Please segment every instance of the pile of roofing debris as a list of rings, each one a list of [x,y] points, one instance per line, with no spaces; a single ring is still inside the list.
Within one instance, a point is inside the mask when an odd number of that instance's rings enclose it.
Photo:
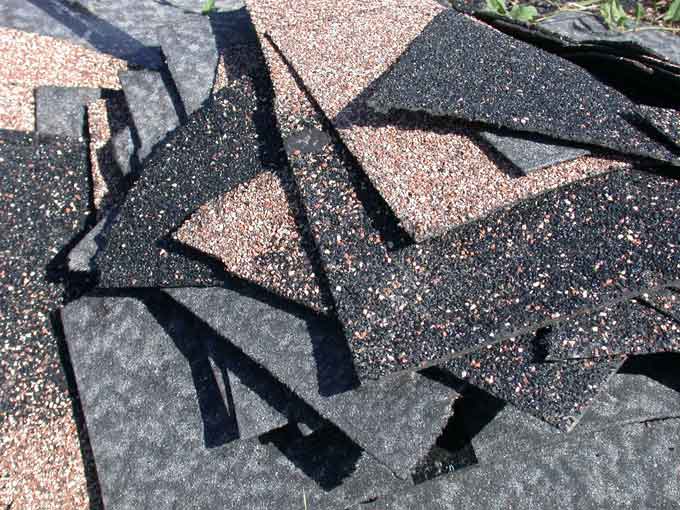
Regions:
[[[40,187],[77,198],[65,215],[47,215],[31,228],[48,233],[89,231],[63,252],[72,275],[88,292],[62,309],[61,317],[89,431],[105,506],[109,509],[160,508],[484,509],[489,508],[676,508],[680,501],[680,237],[677,224],[680,213],[680,114],[660,103],[643,105],[567,59],[507,34],[470,15],[427,0],[349,0],[341,2],[253,0],[221,28],[207,20],[167,28],[159,35],[168,68],[126,71],[121,80],[133,123],[114,134],[111,151],[119,165],[119,201],[89,218],[87,147],[73,138],[42,138],[41,145],[3,135],[2,162],[24,151]],[[38,129],[63,136],[82,133],[89,94],[60,91],[37,98]],[[667,77],[680,75],[678,61],[626,43],[575,41],[555,36],[563,48],[582,48],[640,62]],[[70,169],[58,183],[54,167]]]

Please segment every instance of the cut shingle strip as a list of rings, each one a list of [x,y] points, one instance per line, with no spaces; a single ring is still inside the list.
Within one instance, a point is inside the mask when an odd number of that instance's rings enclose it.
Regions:
[[[464,426],[469,435],[477,458],[480,463],[494,462],[503,457],[525,451],[541,449],[546,444],[567,440],[575,434],[583,434],[631,423],[663,419],[674,416],[680,416],[680,399],[678,395],[680,380],[676,364],[680,355],[674,354],[655,354],[630,358],[609,381],[605,390],[596,397],[571,434],[566,434],[511,405],[503,407],[501,402],[479,391],[464,394],[460,411]]]
[[[665,316],[652,308],[637,300],[622,302],[610,307],[606,307],[593,314],[577,318],[545,333],[541,341],[547,354],[547,359],[589,358],[622,354],[641,354],[668,351],[680,351],[680,323]],[[654,292],[640,296],[645,300],[655,301]]]
[[[296,223],[296,216],[291,210],[279,177],[270,172],[264,172],[250,181],[242,183],[227,193],[201,206],[176,232],[175,238],[193,248],[218,258],[229,272],[262,286],[284,297],[311,307],[318,311],[327,311],[328,307],[323,301],[314,270],[303,245]]]
[[[247,77],[233,81],[203,108],[191,116],[187,124],[174,132],[148,161],[145,169],[135,186],[129,193],[111,230],[106,248],[97,258],[97,266],[101,273],[100,285],[119,287],[152,287],[221,284],[223,277],[215,271],[211,261],[189,257],[187,253],[175,248],[172,234],[193,211],[206,202],[250,179],[263,170],[259,151],[266,141],[258,137],[258,129],[265,129],[263,124],[256,127],[253,117],[258,110],[266,109],[264,102],[258,99],[252,81]]]
[[[558,444],[544,447],[530,455],[519,454],[495,463],[463,470],[419,485],[407,491],[402,491],[371,503],[355,507],[364,510],[450,510],[463,507],[472,510],[499,507],[557,509],[564,508],[599,509],[613,502],[619,508],[673,508],[680,492],[680,485],[675,468],[680,460],[680,453],[677,442],[680,420],[670,419],[664,421],[629,425],[575,438]]]
[[[601,146],[622,152],[680,164],[679,154],[650,138],[632,123],[636,120],[635,105],[623,95],[599,82],[579,66],[508,36],[468,16],[449,10],[437,16],[409,47],[399,61],[382,80],[368,101],[372,108],[385,113],[395,109],[417,111],[439,116],[458,118],[516,130],[533,132],[565,140]]]
[[[89,431],[105,506],[121,510],[150,506],[161,509],[184,507],[198,508],[269,509],[274,501],[279,508],[298,508],[305,493],[309,508],[340,509],[395,489],[401,482],[340,433],[333,430],[321,430],[306,438],[292,440],[280,433],[224,444],[225,420],[221,413],[212,413],[222,401],[209,391],[211,367],[198,361],[207,353],[203,349],[191,350],[191,336],[185,351],[164,333],[136,298],[84,298],[66,308],[63,315],[70,354]],[[180,341],[181,324],[173,324],[174,308],[160,299],[158,311],[170,315],[168,329]],[[238,360],[228,357],[221,360],[228,366]],[[223,340],[213,346],[218,349],[229,345]],[[146,320],[134,320],[142,311]],[[129,333],[139,340],[130,341]],[[195,360],[191,364],[185,355]]]
[[[37,88],[35,92],[36,104],[36,131],[41,134],[73,137],[80,138],[85,135],[85,108],[91,103],[101,98],[103,92],[98,88],[75,87],[64,87],[44,86]]]
[[[515,169],[505,161],[498,161],[476,142],[476,130],[465,123],[435,120],[424,116],[399,113],[387,116],[375,114],[367,108],[362,93],[396,61],[409,43],[442,7],[431,1],[417,6],[361,11],[363,3],[350,2],[359,13],[355,16],[334,18],[288,30],[272,30],[271,37],[303,81],[305,86],[334,123],[341,137],[409,234],[418,241],[440,234],[451,228],[550,189],[607,171],[614,162],[604,159],[586,158],[540,170],[523,179],[517,179]],[[267,28],[267,21],[254,16],[255,25]],[[282,80],[281,89],[291,90],[294,83]],[[271,57],[269,66],[276,70],[280,65]],[[375,30],[375,26],[386,26],[388,30]],[[287,92],[284,97],[294,96],[294,92]],[[376,48],[367,53],[365,47]]]
[[[622,363],[622,359],[607,359],[549,362],[537,361],[533,343],[535,336],[527,335],[514,339],[483,347],[474,353],[447,361],[441,366],[458,377],[486,390],[493,395],[563,430],[569,430],[575,426],[582,414]]]
[[[218,59],[217,43],[208,18],[202,18],[191,22],[161,27],[158,31],[158,38],[168,66],[178,90],[185,111],[188,116],[196,111],[210,95],[213,85]]]
[[[130,111],[139,139],[138,157],[141,162],[150,154],[152,150],[166,135],[181,123],[172,98],[166,87],[160,72],[146,70],[124,71],[119,75]]]
[[[355,379],[350,355],[339,331],[330,323],[311,316],[300,318],[255,299],[240,295],[230,290],[216,289],[168,289],[166,293],[208,324],[255,361],[265,367],[324,417],[334,423],[365,450],[400,476],[406,476],[433,444],[453,412],[452,405],[457,396],[457,392],[444,384],[430,380],[418,374],[403,374],[402,378],[373,382],[354,389]]]

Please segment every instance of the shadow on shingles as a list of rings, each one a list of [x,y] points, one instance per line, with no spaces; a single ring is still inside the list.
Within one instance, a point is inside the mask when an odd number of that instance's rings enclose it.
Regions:
[[[75,375],[73,370],[61,320],[59,312],[52,312],[49,317],[68,391],[73,419],[76,425],[80,450],[83,463],[84,474],[89,502],[89,510],[104,510],[97,470],[90,442],[88,429],[79,396]]]
[[[198,260],[211,270],[216,280],[223,282],[220,286],[261,302],[292,315],[304,321],[310,334],[317,372],[317,381],[320,395],[327,397],[342,393],[358,387],[359,383],[351,352],[342,328],[336,317],[320,316],[307,307],[282,297],[257,284],[228,273],[219,259],[174,240],[169,236],[164,241],[163,247],[169,251],[181,254],[189,259]]]
[[[66,3],[58,0],[28,0],[29,3],[43,11],[58,23],[67,28],[79,37],[85,40],[97,50],[121,59],[128,59],[154,50],[154,48],[147,46],[128,34],[74,2]],[[160,52],[156,57],[160,62]]]
[[[356,470],[356,466],[362,454],[362,449],[335,426],[329,425],[318,430],[307,436],[303,436],[295,426],[288,426],[260,437],[261,444],[273,444],[297,467],[313,480],[325,491],[329,491],[341,485],[344,479],[348,477]]]
[[[633,356],[628,359],[619,370],[620,373],[642,375],[654,380],[680,393],[680,353],[670,353],[657,353]]]
[[[372,183],[357,160],[346,147],[337,130],[343,124],[336,119],[331,121],[313,96],[305,86],[303,80],[294,67],[272,39],[267,35],[268,40],[307,99],[322,119],[323,128],[330,136],[333,142],[334,152],[348,172],[350,178],[358,197],[371,221],[373,226],[381,236],[382,242],[392,250],[398,250],[414,243],[413,239],[401,226],[398,218]],[[300,210],[304,210],[300,203],[294,203]]]

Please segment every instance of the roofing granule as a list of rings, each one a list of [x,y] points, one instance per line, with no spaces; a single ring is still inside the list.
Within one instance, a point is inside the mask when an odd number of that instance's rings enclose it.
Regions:
[[[7,28],[0,28],[0,85],[0,128],[30,131],[34,129],[34,108],[33,89],[39,86],[52,85],[68,87],[94,87],[112,89],[121,89],[117,74],[128,67],[125,62],[64,40],[54,38]]]
[[[325,310],[320,291],[315,279],[314,270],[302,244],[302,240],[297,228],[296,221],[279,178],[271,172],[265,172],[202,206],[185,222],[174,236],[178,241],[218,258],[229,272],[269,289],[284,297],[310,306],[316,310]]]
[[[386,116],[369,111],[364,100],[375,82],[399,57],[409,44],[442,8],[433,2],[425,2],[416,7],[363,11],[355,2],[356,17],[340,17],[307,23],[302,27],[271,31],[272,39],[302,79],[305,86],[331,119],[347,146],[401,222],[402,226],[417,242],[440,234],[451,228],[550,189],[607,171],[613,167],[624,165],[605,158],[583,158],[542,169],[527,177],[517,178],[511,165],[485,150],[476,140],[476,130],[464,122],[435,120],[426,116],[400,112]],[[254,17],[261,31],[267,31],[267,21]],[[374,30],[377,25],[386,29]]]
[[[95,469],[91,453],[83,460],[78,430],[71,415],[66,415],[46,421],[29,419],[13,423],[8,422],[0,426],[0,506],[4,509],[29,510],[101,509],[101,502],[95,482],[86,480],[85,471]]]
[[[657,108],[645,106],[638,106],[644,121],[648,123],[662,135],[669,142],[680,148],[680,111],[668,108]]]

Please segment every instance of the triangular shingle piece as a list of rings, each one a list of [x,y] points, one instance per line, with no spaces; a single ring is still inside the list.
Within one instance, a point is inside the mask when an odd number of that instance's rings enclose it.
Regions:
[[[355,389],[356,380],[350,354],[338,330],[331,323],[309,316],[305,318],[297,317],[259,301],[225,289],[167,289],[167,293],[258,363],[265,367],[324,417],[335,424],[370,454],[401,476],[406,476],[434,443],[453,412],[453,403],[458,395],[454,389],[415,373],[404,374],[400,377],[365,384]]]
[[[601,146],[621,152],[680,164],[680,152],[670,150],[649,137],[633,124],[638,121],[634,104],[619,92],[600,83],[581,67],[504,34],[466,15],[449,10],[434,19],[381,81],[368,101],[372,108],[385,113],[397,109],[424,112],[431,115],[463,119],[521,131],[538,133],[559,139]]]

